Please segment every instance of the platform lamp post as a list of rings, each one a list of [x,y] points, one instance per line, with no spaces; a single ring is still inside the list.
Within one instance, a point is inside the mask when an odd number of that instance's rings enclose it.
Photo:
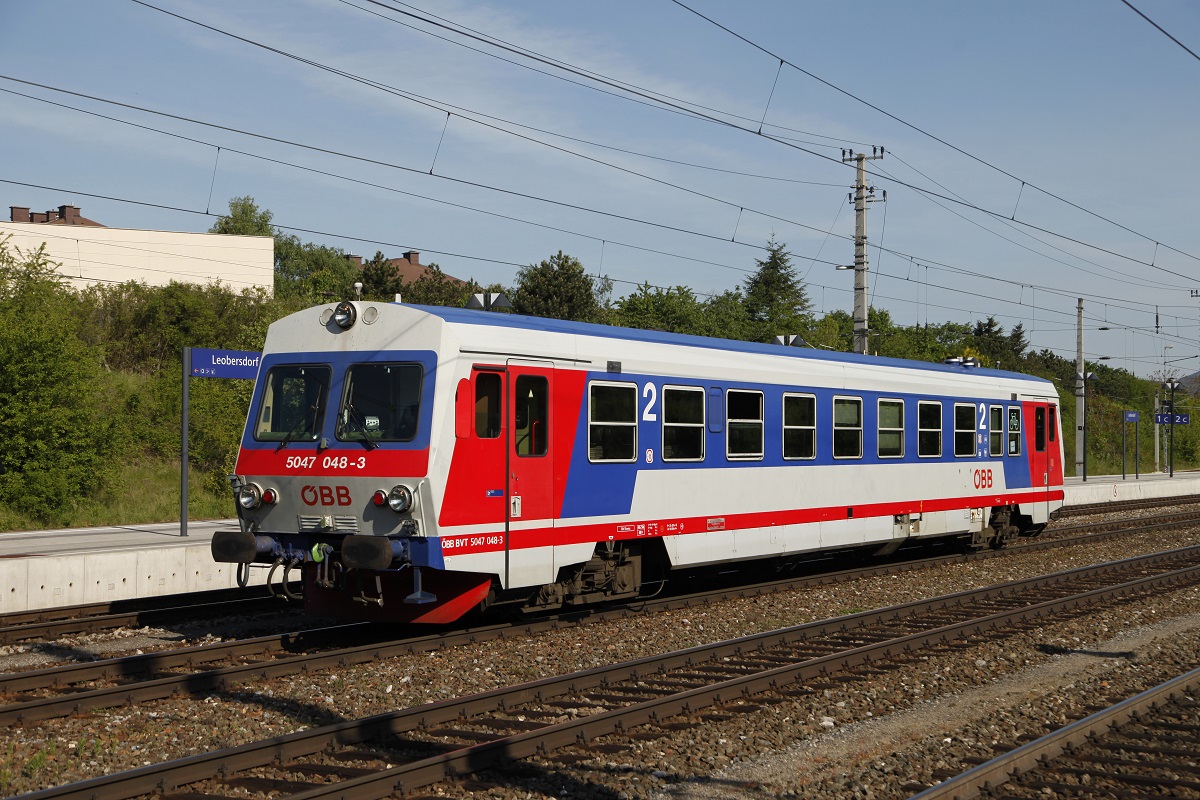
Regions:
[[[1083,449],[1082,472],[1082,481],[1087,482],[1087,402],[1088,392],[1087,390],[1088,382],[1094,380],[1096,376],[1094,372],[1085,371],[1082,376],[1083,380],[1083,416],[1082,431]]]
[[[1163,390],[1170,393],[1169,407],[1170,415],[1169,423],[1170,427],[1169,434],[1169,477],[1173,477],[1173,439],[1175,423],[1174,400],[1175,391],[1182,385],[1177,381],[1172,379],[1162,385]]]

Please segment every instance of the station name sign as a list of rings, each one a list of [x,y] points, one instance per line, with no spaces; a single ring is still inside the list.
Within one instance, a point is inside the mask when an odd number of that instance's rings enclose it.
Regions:
[[[256,378],[261,360],[261,352],[227,350],[200,348],[192,348],[190,377],[250,379]]]

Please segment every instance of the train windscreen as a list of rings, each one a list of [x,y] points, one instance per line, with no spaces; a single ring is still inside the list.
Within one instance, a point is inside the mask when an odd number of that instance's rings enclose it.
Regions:
[[[331,371],[329,367],[316,365],[286,365],[271,368],[263,384],[263,393],[254,433],[255,438],[260,441],[277,441],[284,442],[314,440],[319,436],[326,406]]]
[[[342,402],[337,418],[336,437],[344,441],[367,441],[401,442],[413,440],[416,436],[420,410],[423,370],[419,364],[407,363],[368,363],[352,365],[347,371]]]

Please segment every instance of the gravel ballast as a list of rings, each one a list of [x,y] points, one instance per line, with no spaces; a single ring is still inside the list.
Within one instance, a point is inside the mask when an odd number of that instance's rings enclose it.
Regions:
[[[1003,640],[938,655],[868,680],[825,689],[634,744],[627,754],[594,756],[571,767],[553,760],[529,762],[503,775],[483,774],[491,797],[701,798],[787,796],[861,798],[905,797],[933,781],[937,770],[961,770],[963,756],[991,756],[991,747],[1083,715],[1084,706],[1119,699],[1194,666],[1200,640],[1200,589],[1187,589],[1044,626]],[[1184,531],[980,561],[578,627],[527,638],[494,641],[356,667],[256,682],[199,698],[178,698],[5,731],[0,749],[0,793],[7,796],[302,729],[790,625],[1199,542],[1200,532]],[[480,796],[477,784],[430,787],[431,795]]]

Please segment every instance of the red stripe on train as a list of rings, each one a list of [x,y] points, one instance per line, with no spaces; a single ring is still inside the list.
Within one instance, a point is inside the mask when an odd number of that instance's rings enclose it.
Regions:
[[[799,509],[778,511],[605,523],[555,527],[549,526],[511,531],[510,550],[613,540],[631,540],[719,531],[728,531],[850,519],[858,519],[1016,504],[1061,501],[1065,493],[1058,489],[982,497],[948,498],[932,500]],[[486,552],[503,551],[503,537],[495,537],[501,530],[460,536],[446,535],[441,536],[443,555],[448,556]]]

